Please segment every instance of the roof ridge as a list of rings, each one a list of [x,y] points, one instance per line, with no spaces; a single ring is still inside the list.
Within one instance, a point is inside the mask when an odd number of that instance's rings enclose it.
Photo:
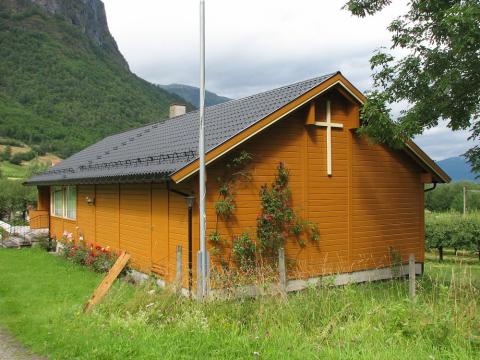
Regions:
[[[243,101],[250,98],[260,95],[279,90],[300,84],[306,82],[318,80],[323,78],[327,79],[341,72],[337,71],[335,72],[312,78],[306,79],[271,89],[263,91],[237,99],[232,99],[228,101],[221,103],[205,107],[205,110],[223,106],[236,102]],[[196,109],[181,115],[176,116],[171,118],[167,118],[150,122],[135,128],[127,129],[112,134],[105,137],[104,139],[113,136],[122,134],[131,131],[138,130],[142,129],[146,127],[165,123],[171,120],[177,120],[187,115],[193,114],[200,111]]]
[[[338,71],[336,72],[303,80],[288,84],[282,86],[267,90],[261,91],[261,92],[250,95],[237,99],[232,99],[228,101],[206,107],[206,109],[211,109],[211,108],[224,106],[233,102],[242,101],[256,96],[283,89],[293,86],[299,85],[299,84],[311,81],[314,81],[322,79],[326,79],[331,77],[340,72]],[[190,114],[195,112],[199,110],[195,110],[188,113],[187,114]],[[182,115],[182,116],[186,115],[186,114]]]

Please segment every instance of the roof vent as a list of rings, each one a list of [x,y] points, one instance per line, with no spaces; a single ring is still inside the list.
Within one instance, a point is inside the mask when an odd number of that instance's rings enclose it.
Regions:
[[[185,105],[173,104],[170,107],[169,117],[171,118],[186,114],[186,107]]]

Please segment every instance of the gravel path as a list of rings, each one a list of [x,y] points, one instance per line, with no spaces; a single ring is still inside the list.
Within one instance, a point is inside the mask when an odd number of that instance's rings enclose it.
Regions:
[[[0,360],[45,360],[47,359],[39,356],[32,355],[22,346],[4,330],[0,328]]]

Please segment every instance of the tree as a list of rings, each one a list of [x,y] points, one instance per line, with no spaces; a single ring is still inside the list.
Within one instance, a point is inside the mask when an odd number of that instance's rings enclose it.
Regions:
[[[448,211],[463,212],[463,186],[467,187],[467,189],[479,191],[480,189],[480,185],[472,182],[453,182],[446,184],[439,184],[435,190],[425,193],[425,208],[434,212],[443,212]],[[480,210],[480,193],[474,192],[467,192],[467,212],[476,211]]]
[[[421,133],[426,129],[436,126],[441,119],[446,120],[452,130],[470,130],[470,140],[478,140],[480,136],[480,26],[480,0],[410,0],[407,13],[393,20],[388,28],[392,35],[392,49],[406,49],[407,55],[397,58],[384,49],[377,50],[370,61],[373,72],[374,88],[368,95],[368,99],[362,111],[363,125],[360,132],[379,142],[395,147],[401,146],[402,139],[412,137]],[[374,14],[391,4],[392,0],[349,0],[344,7],[356,16],[363,17]],[[391,122],[388,103],[404,101],[409,102],[409,108],[401,113],[399,119]],[[480,172],[480,146],[476,145],[464,154],[472,166],[473,171]]]
[[[33,187],[26,187],[19,180],[0,179],[0,220],[5,219],[9,221],[13,219],[17,213],[23,213],[27,210],[27,205],[36,202],[36,189]]]

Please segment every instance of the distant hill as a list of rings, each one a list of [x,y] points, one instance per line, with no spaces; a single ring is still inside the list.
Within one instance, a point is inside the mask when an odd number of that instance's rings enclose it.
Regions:
[[[463,157],[453,157],[451,158],[445,159],[437,162],[438,165],[449,174],[453,181],[469,180],[470,181],[478,181],[478,179],[475,179],[475,174],[472,173],[470,166]]]
[[[170,93],[177,95],[184,99],[184,100],[198,108],[199,106],[199,88],[192,86],[180,84],[172,84],[168,85],[158,85],[162,88]],[[208,106],[215,105],[231,100],[231,99],[226,97],[220,96],[210,91],[206,91],[205,98],[205,105]]]
[[[110,134],[167,117],[170,104],[184,100],[138,77],[130,71],[126,62],[109,31],[103,3],[99,0],[0,0],[0,137],[19,140],[42,153],[54,153],[62,157],[70,155]],[[194,109],[190,103],[187,108]]]

